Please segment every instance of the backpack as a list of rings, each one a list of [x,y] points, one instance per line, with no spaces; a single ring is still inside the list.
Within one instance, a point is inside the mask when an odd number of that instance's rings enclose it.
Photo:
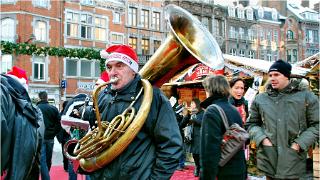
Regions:
[[[236,123],[231,124],[231,126],[229,126],[227,118],[225,114],[225,113],[221,107],[215,104],[209,105],[217,108],[221,117],[223,122],[226,129],[226,132],[224,133],[221,145],[221,156],[219,164],[219,166],[223,166],[243,147],[245,143],[249,138],[249,134],[246,130],[241,127]]]

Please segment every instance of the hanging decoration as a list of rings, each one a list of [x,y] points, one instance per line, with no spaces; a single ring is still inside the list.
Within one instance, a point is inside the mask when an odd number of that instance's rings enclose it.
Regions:
[[[16,43],[5,41],[1,41],[1,54],[8,54],[25,55],[46,56],[48,55],[51,56],[63,57],[74,58],[84,59],[83,58],[90,60],[99,60],[100,62],[100,68],[101,72],[105,70],[105,59],[101,58],[100,55],[100,51],[96,49],[90,48],[75,48],[53,47],[41,47],[34,45],[36,44],[22,43]]]

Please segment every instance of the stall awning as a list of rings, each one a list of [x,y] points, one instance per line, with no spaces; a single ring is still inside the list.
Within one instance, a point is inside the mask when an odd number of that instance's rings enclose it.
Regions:
[[[165,85],[170,86],[175,85],[179,86],[181,85],[192,84],[201,83],[203,79],[207,76],[211,74],[215,74],[215,75],[224,73],[224,71],[223,69],[219,70],[213,70],[207,66],[201,63],[197,63],[189,67],[183,71],[172,78],[169,82],[164,84]]]
[[[299,67],[311,69],[310,70],[307,75],[312,74],[319,74],[319,65],[320,67],[319,61],[320,57],[320,53],[317,53],[305,59],[294,64],[294,66]]]
[[[252,59],[244,57],[234,56],[226,54],[223,55],[226,62],[229,63],[235,64],[238,66],[242,66],[247,69],[254,71],[258,71],[262,72],[267,73],[269,69],[273,62],[257,59]],[[310,69],[299,67],[293,65],[291,74],[293,75],[304,76],[310,71]]]

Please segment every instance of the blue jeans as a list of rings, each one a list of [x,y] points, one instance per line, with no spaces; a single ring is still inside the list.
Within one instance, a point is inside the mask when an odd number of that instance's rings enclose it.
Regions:
[[[68,162],[68,168],[69,180],[77,180],[77,174],[74,170],[72,161],[70,159]],[[89,175],[85,175],[85,180],[90,180],[90,176]]]
[[[49,172],[51,167],[52,161],[52,156],[54,143],[54,139],[44,139],[42,144],[41,151],[40,163],[41,177],[42,180],[50,180],[50,177]]]
[[[76,172],[74,172],[73,164],[71,160],[69,160],[68,163],[68,168],[69,180],[77,180],[77,176]]]

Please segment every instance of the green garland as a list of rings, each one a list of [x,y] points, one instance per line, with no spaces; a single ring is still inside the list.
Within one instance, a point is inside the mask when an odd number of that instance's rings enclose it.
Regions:
[[[81,59],[84,58],[90,60],[99,60],[100,62],[100,68],[101,72],[105,70],[105,59],[101,58],[100,55],[100,51],[96,49],[90,48],[75,48],[53,47],[41,47],[34,45],[36,44],[20,43],[16,43],[5,41],[1,41],[1,53],[4,54],[28,55],[43,56],[47,56],[47,55],[51,56],[64,57],[73,58],[77,58]]]

